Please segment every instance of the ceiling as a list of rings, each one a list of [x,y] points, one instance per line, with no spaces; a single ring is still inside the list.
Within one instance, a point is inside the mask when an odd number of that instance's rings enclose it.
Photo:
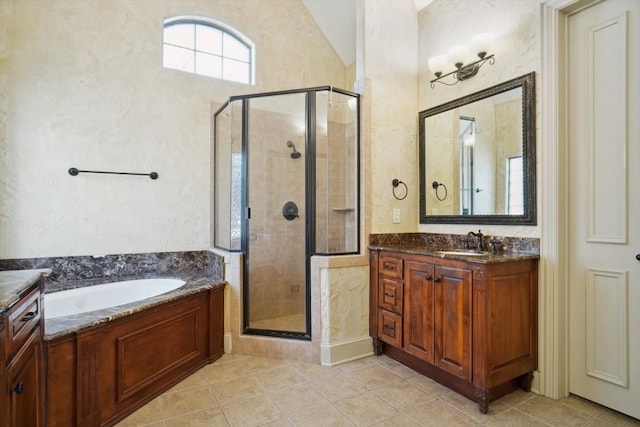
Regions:
[[[302,0],[304,4],[311,14],[345,65],[349,65],[355,62],[356,36],[356,0]],[[434,0],[413,0],[417,12],[426,6]]]

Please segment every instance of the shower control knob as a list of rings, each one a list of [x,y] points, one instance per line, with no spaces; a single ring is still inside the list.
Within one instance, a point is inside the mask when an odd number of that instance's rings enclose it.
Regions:
[[[298,212],[298,208],[297,206],[294,202],[290,201],[286,203],[285,203],[282,209],[282,213],[285,219],[289,221],[291,221],[299,217]]]

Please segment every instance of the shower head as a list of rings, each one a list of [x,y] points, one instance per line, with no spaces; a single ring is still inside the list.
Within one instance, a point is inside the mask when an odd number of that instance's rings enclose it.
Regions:
[[[287,147],[292,148],[292,152],[289,156],[293,159],[297,159],[301,157],[301,153],[296,150],[295,146],[291,140],[287,141]]]

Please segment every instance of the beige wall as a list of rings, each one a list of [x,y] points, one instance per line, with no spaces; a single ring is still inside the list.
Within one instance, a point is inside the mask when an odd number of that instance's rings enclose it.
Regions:
[[[370,231],[374,233],[415,231],[418,220],[418,204],[417,119],[418,26],[416,8],[411,0],[359,0],[359,17],[361,21],[358,46],[358,51],[357,80],[364,85],[364,134],[366,179],[365,186],[370,202]],[[405,200],[396,200],[393,196],[391,182],[395,177],[408,185],[408,194]],[[392,224],[393,208],[401,210],[401,224]],[[398,196],[405,194],[402,186],[397,189]]]
[[[419,12],[419,24],[420,28],[419,41],[419,110],[424,110],[534,71],[539,94],[541,58],[540,37],[540,5],[538,0],[480,0],[468,1],[434,0],[431,4]],[[428,59],[437,54],[446,54],[451,47],[458,44],[468,44],[474,35],[483,32],[491,32],[496,36],[495,45],[495,65],[485,64],[476,77],[451,87],[437,84],[434,89],[430,88],[429,81],[434,78],[427,65]],[[483,226],[481,230],[487,234],[529,237],[539,237],[541,228],[528,226]],[[472,227],[465,225],[444,225],[431,224],[417,226],[420,232],[467,233]],[[537,116],[540,110],[538,101]]]
[[[210,245],[210,124],[211,102],[221,103],[231,95],[323,85],[345,87],[345,67],[299,0],[240,1],[234,0],[80,0],[4,0],[0,2],[0,210],[0,258],[11,258],[207,249]],[[162,68],[162,22],[167,17],[186,14],[211,16],[241,31],[256,44],[256,86],[231,83]],[[143,172],[157,171],[161,178],[82,175],[72,178],[66,171],[70,168]]]

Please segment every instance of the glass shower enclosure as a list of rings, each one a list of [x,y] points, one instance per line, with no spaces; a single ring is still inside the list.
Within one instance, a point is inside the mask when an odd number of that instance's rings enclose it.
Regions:
[[[231,97],[214,115],[214,247],[243,254],[242,333],[311,340],[310,260],[313,255],[341,255],[358,253],[360,249],[359,200],[359,94],[326,86],[320,87]]]

